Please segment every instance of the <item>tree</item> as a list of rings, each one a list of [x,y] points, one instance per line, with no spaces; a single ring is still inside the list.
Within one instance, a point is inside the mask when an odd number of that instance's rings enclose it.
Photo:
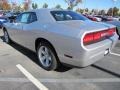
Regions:
[[[61,9],[61,4],[60,6],[59,4],[54,7],[57,9]]]
[[[91,14],[94,14],[95,13],[95,9],[92,9],[91,12]]]
[[[35,4],[33,2],[32,4],[32,8],[34,9],[35,8]]]
[[[37,3],[32,3],[32,7],[33,9],[37,9],[38,7]]]
[[[24,3],[24,9],[25,11],[29,9],[29,7],[28,3]]]
[[[109,15],[114,16],[118,15],[119,11],[120,10],[116,7],[112,8],[110,8],[107,13]]]
[[[2,9],[5,10],[10,10],[11,9],[11,5],[6,1],[7,2],[3,2],[2,5]]]
[[[118,16],[120,16],[120,8],[119,11]]]
[[[4,9],[2,7],[2,3],[0,3],[0,10]]]
[[[113,10],[113,16],[114,16],[118,15],[119,9],[116,7],[114,7]]]
[[[113,9],[111,8],[110,7],[107,13],[107,15],[108,15],[112,16],[113,12]]]
[[[105,10],[100,10],[99,13],[99,15],[105,15],[105,13],[106,15]]]
[[[77,11],[75,12],[82,13],[84,12],[84,9],[82,9],[79,8],[75,10]]]
[[[22,9],[20,5],[17,6],[13,9],[17,12],[22,11]]]
[[[44,3],[43,8],[48,8],[48,4],[46,3]]]
[[[86,7],[85,12],[89,12],[89,9],[87,8]]]
[[[73,7],[68,7],[67,9],[69,10],[73,10]]]
[[[104,15],[106,14],[105,10],[101,10],[101,14]]]
[[[68,8],[67,9],[73,10],[74,7],[78,5],[78,4],[82,2],[82,0],[66,0],[64,1],[68,4]]]

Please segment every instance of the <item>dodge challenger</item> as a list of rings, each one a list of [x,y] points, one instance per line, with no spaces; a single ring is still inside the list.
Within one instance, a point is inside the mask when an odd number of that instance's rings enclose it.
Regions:
[[[85,67],[92,64],[106,56],[111,50],[115,45],[118,39],[118,37],[116,33],[116,28],[114,25],[104,24],[106,23],[94,22],[89,20],[85,17],[75,12],[66,10],[43,9],[42,9],[35,9],[37,10],[32,10],[24,12],[17,16],[16,19],[12,22],[5,23],[4,26],[3,30],[4,34],[4,39],[6,43],[10,43],[12,41],[17,43],[37,53],[39,63],[42,68],[49,71],[52,70],[56,70],[60,64],[61,63],[65,63],[71,65],[82,67]]]

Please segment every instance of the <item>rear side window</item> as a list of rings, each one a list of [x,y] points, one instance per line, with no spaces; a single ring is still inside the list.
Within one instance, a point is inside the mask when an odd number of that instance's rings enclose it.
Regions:
[[[17,23],[26,23],[27,25],[28,21],[28,18],[29,20],[30,14],[28,13],[23,13],[19,15],[18,15],[15,21]]]
[[[29,23],[31,23],[37,21],[37,17],[36,13],[32,12],[31,11],[29,19]]]
[[[29,24],[30,23],[37,21],[37,16],[35,12],[24,12],[26,13],[19,14],[16,19],[16,22]]]
[[[75,20],[89,20],[87,18],[82,15],[72,11],[51,11],[52,16],[54,17],[56,21],[62,21]]]
[[[28,22],[29,14],[30,13],[26,13],[22,15],[21,19],[21,23],[27,23]]]

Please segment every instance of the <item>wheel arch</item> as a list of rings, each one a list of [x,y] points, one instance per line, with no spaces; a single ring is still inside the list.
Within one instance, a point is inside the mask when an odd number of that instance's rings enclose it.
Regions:
[[[58,60],[59,60],[58,55],[55,48],[54,47],[51,42],[46,39],[42,38],[37,38],[35,41],[35,48],[36,52],[37,50],[38,45],[42,42],[45,42],[49,44],[52,48],[56,55]]]

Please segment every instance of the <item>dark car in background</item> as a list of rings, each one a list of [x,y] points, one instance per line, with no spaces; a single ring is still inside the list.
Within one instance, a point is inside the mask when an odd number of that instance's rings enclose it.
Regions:
[[[90,15],[83,14],[84,16],[93,21],[97,21],[98,20],[94,17]]]
[[[11,22],[13,22],[16,18],[18,14],[19,16],[20,12],[7,12],[7,14],[6,12],[4,16],[8,18],[10,21]]]
[[[115,19],[113,17],[109,16],[97,15],[93,15],[83,14],[84,16],[93,21],[99,22],[104,21],[104,22],[109,21],[113,21]]]
[[[0,30],[3,26],[3,23],[5,23],[9,21],[10,20],[6,17],[0,17]]]
[[[3,12],[0,12],[0,17],[4,16],[3,15]]]
[[[96,15],[94,16],[102,19],[100,20],[105,22],[108,21],[113,21],[113,18],[109,16]]]

